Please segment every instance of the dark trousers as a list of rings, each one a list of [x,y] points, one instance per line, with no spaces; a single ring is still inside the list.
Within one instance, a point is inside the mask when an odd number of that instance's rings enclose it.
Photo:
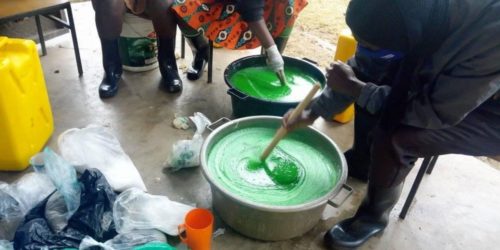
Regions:
[[[353,151],[357,164],[349,165],[349,171],[357,172],[362,171],[369,171],[369,180],[373,185],[386,188],[395,186],[402,183],[418,158],[447,154],[461,154],[475,156],[489,156],[500,155],[500,116],[484,110],[478,109],[470,113],[465,119],[455,126],[443,129],[424,129],[403,125],[398,128],[395,132],[389,135],[373,132],[379,118],[356,106],[355,127],[355,135]]]

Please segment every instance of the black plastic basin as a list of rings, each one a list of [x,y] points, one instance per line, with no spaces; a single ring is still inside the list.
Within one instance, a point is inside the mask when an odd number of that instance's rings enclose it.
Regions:
[[[283,116],[288,110],[297,106],[298,102],[290,102],[266,100],[245,94],[234,87],[231,81],[232,75],[241,70],[248,67],[265,66],[266,64],[266,57],[261,55],[249,56],[237,60],[228,65],[224,72],[224,79],[229,88],[227,92],[231,97],[233,113],[233,116],[238,118],[242,117],[258,115],[264,115]],[[324,73],[314,64],[308,60],[284,56],[285,67],[290,66],[296,67],[302,69],[304,74],[315,79],[324,88],[326,81]],[[304,93],[304,97],[308,94]]]

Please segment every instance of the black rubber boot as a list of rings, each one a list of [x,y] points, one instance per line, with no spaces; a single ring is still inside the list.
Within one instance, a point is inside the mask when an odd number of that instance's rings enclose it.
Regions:
[[[100,98],[108,98],[112,97],[116,95],[118,90],[118,84],[121,78],[122,70],[122,65],[118,45],[118,39],[108,40],[101,39],[102,57],[105,74],[101,83],[99,87],[99,94]]]
[[[377,116],[372,115],[365,110],[357,106],[356,105],[355,114],[356,112],[354,127],[354,140],[352,148],[344,153],[348,166],[348,172],[349,176],[364,182],[368,181],[369,170],[371,154],[370,150],[371,142],[371,134],[378,120]]]
[[[194,57],[193,61],[187,72],[187,78],[194,81],[200,78],[203,74],[205,68],[207,64],[209,55],[209,43],[207,38],[202,34],[192,37],[185,37],[192,50]]]
[[[171,39],[164,39],[158,38],[158,60],[161,76],[162,74],[162,85],[166,90],[167,92],[174,93],[182,91],[182,81],[179,76],[176,62],[175,53],[175,38]]]
[[[369,170],[370,160],[367,158],[371,156],[369,154],[361,155],[356,151],[354,147],[343,153],[346,159],[348,167],[348,174],[349,176],[357,179],[363,182],[368,182]]]
[[[342,221],[330,229],[324,236],[324,242],[327,247],[332,249],[345,248],[355,248],[360,246],[373,236],[383,231],[387,225],[390,212],[399,199],[403,185],[402,183],[394,187],[388,188],[380,188],[369,185],[367,193],[360,207],[354,217]]]

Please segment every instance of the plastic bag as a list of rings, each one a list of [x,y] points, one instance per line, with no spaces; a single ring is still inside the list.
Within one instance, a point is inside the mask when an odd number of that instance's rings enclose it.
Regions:
[[[43,167],[39,166],[35,167],[35,171],[43,173],[47,175],[56,187],[58,191],[64,198],[68,212],[65,218],[69,219],[78,208],[80,204],[80,198],[81,188],[78,182],[76,172],[73,166],[72,166],[48,147],[46,147],[43,152]]]
[[[0,239],[12,240],[15,232],[20,223],[24,220],[24,217],[30,210],[56,190],[50,179],[45,175],[38,173],[28,173],[10,185],[4,183],[0,183]]]
[[[64,229],[67,225],[68,221],[67,215],[68,211],[64,198],[60,193],[56,191],[53,195],[50,196],[47,202],[45,212],[45,216],[51,229],[55,232],[59,232]]]
[[[196,127],[196,132],[191,140],[181,140],[174,143],[171,154],[169,158],[167,167],[171,168],[174,172],[182,168],[195,167],[200,165],[200,153],[201,149],[204,139],[202,135],[206,128],[211,122],[206,116],[199,112],[196,112],[190,118]]]
[[[23,224],[19,226],[15,232],[14,243],[14,249],[19,250],[36,250],[45,248],[50,249],[66,248],[77,247],[82,238],[86,236],[76,231],[69,228],[63,232],[57,233],[58,234],[52,232],[44,216],[45,207],[48,199],[47,198],[30,211],[26,216]]]
[[[93,169],[91,170],[87,170],[80,176],[79,180],[83,186],[82,190],[80,207],[69,220],[68,227],[72,228],[99,241],[104,241],[112,238],[117,235],[113,221],[113,205],[117,197],[104,176],[97,170]]]
[[[5,240],[0,240],[0,250],[14,250],[13,245],[14,244],[10,242]]]
[[[120,192],[133,187],[146,191],[146,187],[139,173],[129,156],[125,153],[116,137],[110,132],[106,128],[94,126],[89,126],[82,129],[70,129],[60,135],[58,141],[58,146],[64,158],[74,165],[78,172],[82,172],[86,169],[90,169],[94,168],[99,170],[107,179],[113,190]]]
[[[112,239],[107,241],[103,243],[98,242],[91,237],[87,236],[84,238],[80,244],[79,249],[82,250],[88,249],[96,246],[100,247],[105,250],[132,250],[136,246],[143,245],[152,242],[166,243],[167,239],[163,233],[157,230],[137,230],[122,234],[119,234]]]
[[[111,188],[102,174],[97,170],[86,170],[79,179],[81,186],[81,201],[78,209],[69,220],[66,227],[59,232],[55,232],[50,228],[48,218],[45,217],[48,207],[48,200],[52,200],[52,196],[46,199],[40,203],[27,214],[22,225],[18,227],[15,234],[14,243],[15,249],[24,249],[28,250],[41,249],[46,246],[51,249],[68,248],[77,248],[84,237],[89,236],[100,241],[105,241],[113,238],[117,235],[113,221],[112,208],[116,195]]]
[[[134,230],[156,229],[173,236],[178,235],[178,225],[182,224],[186,215],[193,207],[180,203],[169,200],[166,196],[158,196],[149,194],[137,189],[129,189],[118,196],[113,207],[114,215],[114,220],[118,233],[125,233]]]

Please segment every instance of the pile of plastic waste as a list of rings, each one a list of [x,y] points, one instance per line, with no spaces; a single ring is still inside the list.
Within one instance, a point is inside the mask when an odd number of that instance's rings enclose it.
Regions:
[[[18,180],[10,184],[0,182],[0,249],[90,249],[103,249],[107,250],[120,249],[176,249],[167,243],[167,235],[178,236],[178,225],[182,224],[185,216],[193,207],[173,201],[164,196],[148,194],[144,182],[129,156],[123,150],[115,136],[103,127],[90,126],[82,129],[71,129],[61,134],[58,140],[60,155],[48,148],[33,158],[32,163],[35,172],[26,174]]]

